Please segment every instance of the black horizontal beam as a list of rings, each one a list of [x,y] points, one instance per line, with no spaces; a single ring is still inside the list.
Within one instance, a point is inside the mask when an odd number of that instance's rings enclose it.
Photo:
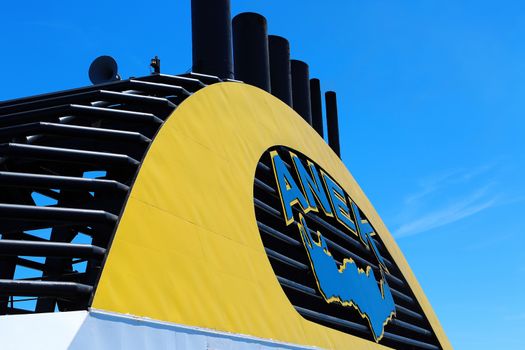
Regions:
[[[404,307],[396,304],[396,311],[403,314],[411,317],[415,319],[422,320],[424,319],[423,315],[414,311]]]
[[[190,92],[180,86],[169,85],[169,84],[156,83],[145,81],[135,80],[131,79],[129,82],[129,89],[138,90],[156,95],[160,95],[177,96],[181,98],[185,98],[190,96],[191,94]]]
[[[263,181],[257,178],[255,178],[255,185],[263,190],[273,194],[276,193],[276,190],[272,188],[272,187],[268,185]]]
[[[268,205],[262,201],[256,198],[254,198],[255,207],[260,209],[272,215],[277,217],[281,217],[281,213],[277,210]]]
[[[415,303],[413,298],[391,287],[390,288],[392,293],[394,297],[396,297],[410,304],[414,304]]]
[[[420,341],[410,338],[402,336],[388,332],[384,332],[383,338],[398,342],[404,345],[410,345],[415,346],[422,349],[435,350],[440,350],[440,347],[439,347],[435,345]]]
[[[271,170],[270,167],[269,167],[265,164],[261,162],[258,162],[257,167],[258,168],[262,169],[262,170],[267,172]]]
[[[300,242],[277,230],[257,220],[257,224],[260,231],[264,233],[274,237],[282,241],[294,246],[300,246],[301,244]]]
[[[105,165],[113,167],[124,166],[130,166],[135,167],[139,165],[138,161],[126,155],[120,154],[69,149],[41,146],[10,143],[0,144],[0,156],[6,157],[23,158],[38,160],[45,160],[55,162],[65,162],[94,165]]]
[[[308,266],[288,257],[274,251],[268,248],[264,248],[268,256],[273,259],[303,271],[308,269]]]
[[[22,220],[25,222],[42,222],[55,223],[74,224],[78,223],[103,224],[111,224],[116,223],[118,217],[105,211],[97,210],[71,208],[41,207],[27,205],[5,204],[0,204],[0,218],[4,221],[15,221]]]
[[[62,124],[47,122],[38,122],[34,123],[24,124],[0,128],[0,140],[8,141],[17,136],[23,136],[38,135],[42,134],[80,138],[86,138],[100,140],[108,140],[116,142],[126,142],[147,144],[152,140],[137,132],[126,131],[73,125]]]
[[[157,83],[161,83],[171,85],[178,85],[190,91],[196,91],[206,86],[204,83],[197,79],[189,77],[169,75],[163,74],[154,74],[138,78],[134,78],[134,80],[152,82]]]
[[[391,324],[398,326],[423,335],[427,336],[431,336],[432,332],[427,329],[417,326],[407,322],[402,321],[398,319],[394,318],[393,320],[392,318]]]
[[[303,285],[280,276],[277,276],[278,281],[283,285],[289,288],[296,290],[313,297],[317,298],[321,298],[321,296],[317,294],[315,290],[312,288]]]
[[[81,118],[100,119],[106,119],[127,122],[132,122],[153,123],[158,125],[162,124],[163,120],[150,113],[121,110],[100,107],[88,106],[77,104],[66,104],[64,105],[8,114],[0,116],[0,127],[6,126],[17,125],[26,123],[46,121],[57,122],[60,117],[73,116]]]
[[[333,325],[340,326],[364,333],[369,333],[369,329],[367,326],[335,317],[327,315],[311,310],[300,307],[294,305],[294,308],[302,315],[318,321],[329,323]]]
[[[0,279],[0,295],[6,296],[10,295],[17,296],[46,296],[69,297],[80,297],[84,295],[88,295],[92,292],[93,287],[88,285],[72,282],[37,281],[17,280],[10,280]]]
[[[69,104],[74,103],[78,104],[85,103],[90,103],[98,101],[102,101],[122,104],[146,106],[153,108],[157,108],[169,110],[176,107],[174,104],[165,98],[159,97],[147,96],[108,90],[93,90],[79,93],[73,93],[65,95],[52,97],[9,105],[0,108],[0,114],[6,114],[10,113],[44,108],[50,106]]]
[[[0,186],[5,187],[18,187],[36,189],[34,188],[49,189],[60,189],[84,191],[94,192],[103,191],[112,191],[127,192],[129,187],[114,180],[95,179],[49,175],[32,174],[28,173],[4,172],[0,172]]]
[[[7,256],[27,256],[50,257],[60,257],[83,258],[103,257],[106,251],[106,249],[91,245],[83,244],[48,242],[24,241],[2,239],[0,242],[0,255]]]
[[[211,75],[200,73],[190,72],[188,73],[182,74],[179,76],[195,79],[200,81],[207,85],[218,83],[222,81],[219,77]]]

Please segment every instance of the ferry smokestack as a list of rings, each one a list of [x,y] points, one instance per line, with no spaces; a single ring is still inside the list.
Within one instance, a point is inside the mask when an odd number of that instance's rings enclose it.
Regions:
[[[288,105],[292,107],[292,88],[291,77],[290,54],[290,46],[288,40],[282,37],[274,35],[269,35],[268,39],[269,43],[270,76],[271,86],[271,93]]]
[[[320,81],[315,78],[310,80],[310,90],[311,102],[312,124],[313,127],[323,139],[324,136],[323,123],[322,103]]]
[[[270,70],[268,40],[267,27],[267,22],[265,17],[256,13],[247,12],[239,14],[233,18],[232,24],[233,28],[234,69],[234,75],[236,79],[270,92]]]
[[[310,94],[309,71],[309,67],[305,62],[297,60],[291,60],[292,91],[293,109],[304,118],[311,126],[312,122],[311,113]]]
[[[336,94],[334,91],[329,91],[325,93],[325,100],[327,121],[328,135],[328,139],[329,145],[340,158],[339,128],[338,125],[338,116]]]
[[[192,0],[191,6],[192,18],[192,51],[193,55],[192,72],[200,73],[217,76],[222,79],[233,79],[232,53],[230,0]]]

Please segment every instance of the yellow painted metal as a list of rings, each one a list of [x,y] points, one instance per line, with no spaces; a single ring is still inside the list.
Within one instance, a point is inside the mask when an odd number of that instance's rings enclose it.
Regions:
[[[265,252],[256,223],[253,199],[254,175],[259,158],[270,146],[283,145],[299,151],[316,162],[333,177],[364,212],[378,232],[390,253],[408,281],[443,347],[447,350],[451,347],[430,305],[398,247],[377,213],[352,176],[337,156],[308,124],[288,106],[262,90],[241,83],[220,83],[204,88],[184,101],[174,112],[160,130],[146,156],[130,195],[120,222],[93,301],[94,308],[166,321],[329,349],[381,349],[387,347],[305,320],[295,311],[278,283]]]

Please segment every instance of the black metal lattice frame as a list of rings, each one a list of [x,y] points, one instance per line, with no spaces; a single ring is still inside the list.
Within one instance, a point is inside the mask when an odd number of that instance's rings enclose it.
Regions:
[[[12,314],[76,310],[85,309],[89,306],[120,215],[141,162],[155,134],[180,102],[209,83],[219,82],[219,78],[198,74],[179,76],[155,74],[149,76],[3,102],[0,102],[0,215],[0,314]],[[27,268],[37,272],[35,277],[15,279],[16,268]],[[55,201],[54,205],[41,206],[32,198],[35,193]],[[85,178],[84,174],[91,171],[106,172],[103,178]],[[72,243],[78,235],[88,235],[90,243],[86,244]],[[81,262],[86,263],[85,271],[79,271],[73,266]],[[47,230],[48,237],[44,237],[33,230]],[[27,300],[34,300],[28,308]]]

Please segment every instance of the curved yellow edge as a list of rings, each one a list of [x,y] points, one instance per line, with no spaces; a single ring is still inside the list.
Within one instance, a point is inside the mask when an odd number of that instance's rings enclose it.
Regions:
[[[184,101],[173,113],[158,133],[145,158],[123,213],[92,304],[92,308],[152,318],[159,320],[328,349],[387,349],[379,344],[307,321],[296,312],[279,285],[265,252],[256,222],[253,198],[254,177],[257,164],[262,154],[271,146],[283,145],[301,152],[324,168],[345,190],[370,220],[409,283],[444,349],[451,347],[429,303],[394,240],[373,207],[343,163],[314,130],[294,111],[279,100],[262,90],[240,83],[219,83],[202,89]]]

